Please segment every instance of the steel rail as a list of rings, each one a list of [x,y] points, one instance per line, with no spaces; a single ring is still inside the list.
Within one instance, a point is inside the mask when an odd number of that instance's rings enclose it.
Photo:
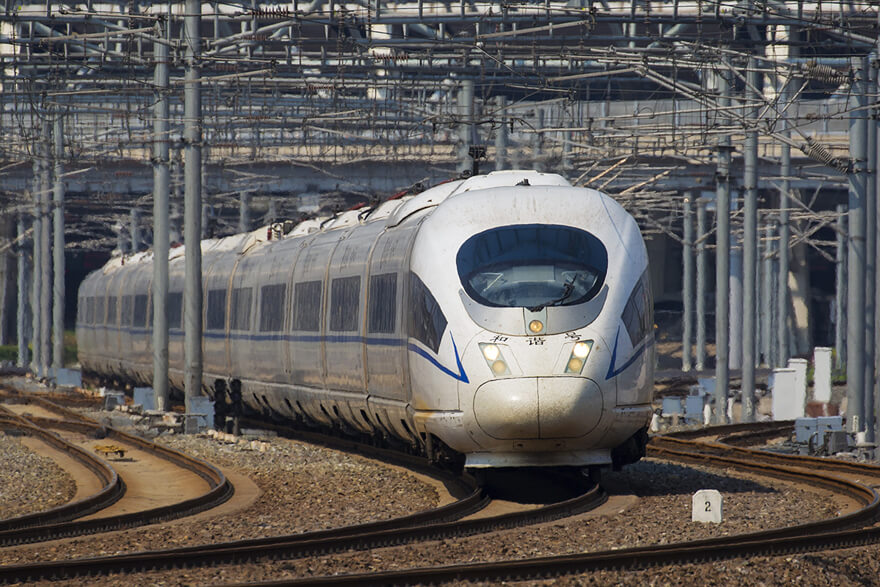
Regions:
[[[876,519],[880,502],[877,493],[866,486],[831,475],[816,472],[815,468],[792,467],[755,462],[757,457],[763,458],[766,454],[755,451],[740,459],[719,456],[693,451],[654,448],[652,452],[671,459],[730,467],[816,484],[845,494],[863,503],[864,507],[848,515],[794,526],[732,536],[653,546],[521,560],[419,568],[364,574],[337,575],[265,582],[259,585],[389,585],[470,581],[497,581],[534,580],[599,570],[642,569],[647,567],[714,561],[747,556],[767,556],[880,543],[880,527],[863,528]],[[724,430],[743,429],[742,424],[709,429],[715,433]],[[682,443],[685,448],[694,449],[698,442]]]
[[[3,536],[17,535],[30,528],[65,522],[97,512],[110,506],[125,495],[125,484],[115,471],[101,459],[21,417],[7,418],[0,416],[0,429],[16,429],[27,435],[38,438],[47,445],[67,454],[91,471],[102,484],[101,489],[95,494],[42,511],[0,520],[0,546],[6,546]]]
[[[19,394],[19,398],[41,404],[47,408],[74,418],[76,420],[58,420],[46,418],[32,418],[36,427],[65,429],[87,434],[100,432],[106,436],[135,446],[196,474],[208,483],[210,490],[200,496],[172,504],[141,511],[87,520],[54,519],[45,518],[40,525],[0,530],[0,547],[51,540],[128,528],[175,519],[195,514],[217,506],[228,500],[234,494],[234,487],[220,470],[208,463],[115,429],[97,424],[72,411],[61,407],[43,398]],[[54,437],[63,442],[60,438],[47,432],[48,437]],[[86,455],[88,452],[74,447]]]
[[[607,496],[597,485],[591,490],[575,498],[533,510],[471,520],[435,523],[416,527],[394,528],[376,531],[369,530],[358,533],[359,526],[295,535],[168,550],[102,557],[16,565],[0,566],[0,582],[25,582],[53,578],[70,578],[117,572],[135,572],[159,569],[188,568],[224,564],[241,564],[264,560],[288,559],[354,550],[362,550],[476,534],[544,522],[592,509],[605,502]]]

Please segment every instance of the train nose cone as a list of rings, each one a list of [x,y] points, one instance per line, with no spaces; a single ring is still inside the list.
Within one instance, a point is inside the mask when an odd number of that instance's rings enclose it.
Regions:
[[[477,423],[486,434],[499,440],[528,439],[575,438],[589,433],[599,422],[603,408],[602,394],[598,385],[590,379],[570,377],[546,377],[542,378],[519,378],[490,381],[479,387],[474,395],[474,412]]]

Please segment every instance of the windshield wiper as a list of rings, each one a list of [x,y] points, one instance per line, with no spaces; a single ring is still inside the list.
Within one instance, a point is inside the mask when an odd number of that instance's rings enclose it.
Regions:
[[[556,306],[560,304],[570,297],[574,290],[573,284],[575,279],[573,277],[571,281],[564,284],[564,292],[559,298],[543,304],[526,308],[531,312],[539,312],[546,307]]]

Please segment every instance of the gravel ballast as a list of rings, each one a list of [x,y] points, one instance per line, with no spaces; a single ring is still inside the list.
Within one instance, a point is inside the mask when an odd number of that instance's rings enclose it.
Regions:
[[[0,432],[0,508],[0,520],[44,511],[65,504],[73,498],[76,492],[76,486],[72,478],[50,458],[41,456],[22,444],[21,437]]]
[[[638,499],[602,516],[587,514],[536,526],[483,535],[304,559],[227,567],[165,571],[90,578],[90,584],[204,585],[398,569],[465,562],[495,561],[667,543],[781,527],[839,515],[844,504],[822,493],[796,488],[789,483],[743,476],[731,471],[679,465],[648,458],[617,473],[607,475],[604,482],[614,496],[634,495]],[[162,435],[155,441],[251,478],[264,492],[252,507],[232,515],[125,531],[102,536],[76,538],[55,543],[2,550],[3,564],[93,556],[299,532],[394,517],[437,506],[440,499],[434,487],[405,472],[358,456],[280,438],[273,438],[264,452],[199,436]],[[521,585],[678,585],[686,583],[724,585],[853,585],[878,584],[878,547],[867,547],[836,552],[664,567],[639,571],[606,571]],[[724,497],[725,521],[720,525],[690,522],[691,495],[699,489],[718,489]],[[79,586],[80,580],[60,583]]]

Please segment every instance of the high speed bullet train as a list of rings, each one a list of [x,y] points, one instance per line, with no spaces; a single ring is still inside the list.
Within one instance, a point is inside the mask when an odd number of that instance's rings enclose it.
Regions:
[[[291,226],[278,224],[249,233],[202,242],[204,307],[203,388],[210,396],[215,379],[240,380],[246,410],[309,424],[404,442],[435,460],[457,458],[468,468],[575,467],[595,469],[637,461],[644,453],[651,410],[655,345],[646,249],[636,221],[610,197],[593,189],[575,188],[559,175],[529,171],[503,171],[452,181],[377,205]],[[88,276],[79,289],[77,335],[80,362],[85,371],[147,385],[152,379],[151,318],[152,252],[112,260]],[[184,246],[171,251],[168,309],[171,386],[181,391],[184,379],[183,321]]]

